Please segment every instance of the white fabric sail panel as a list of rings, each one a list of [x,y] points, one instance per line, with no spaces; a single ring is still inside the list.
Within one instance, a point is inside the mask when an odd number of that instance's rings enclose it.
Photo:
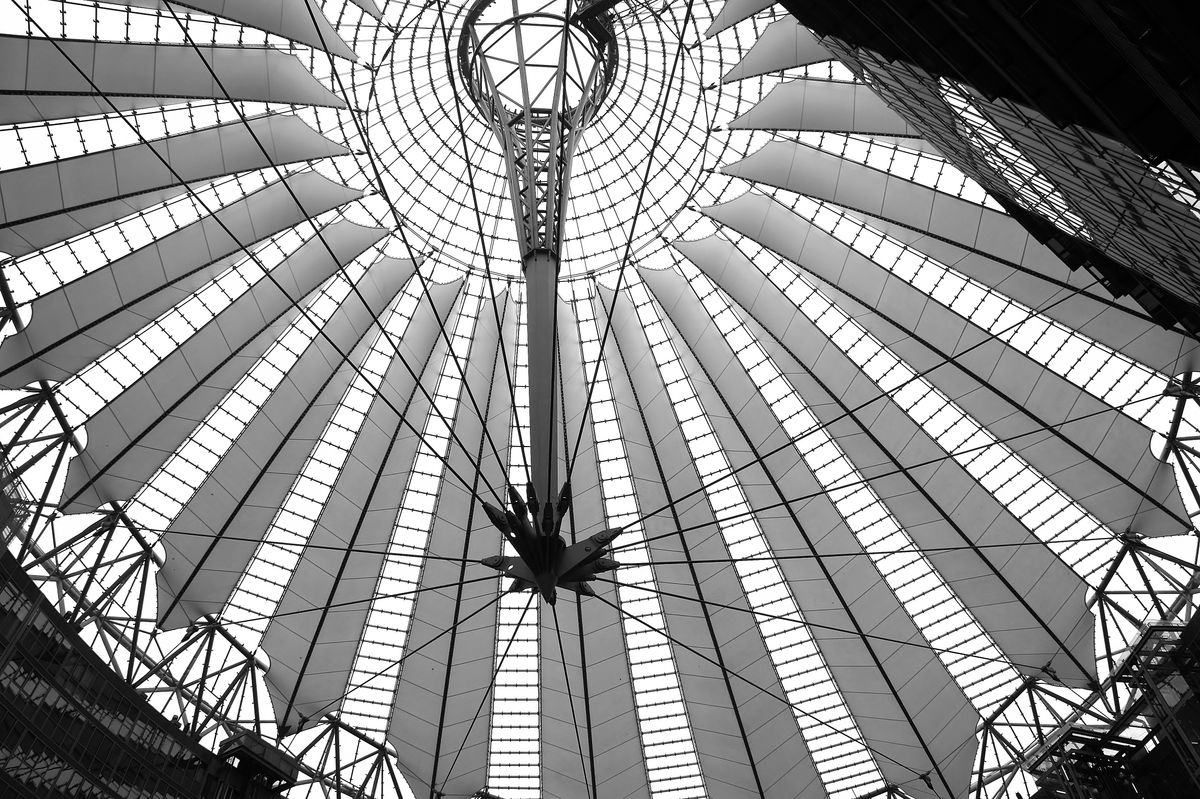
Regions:
[[[376,0],[350,0],[368,14],[377,20],[382,18],[382,13],[375,1]]]
[[[580,665],[578,626],[573,618],[577,595],[562,590],[559,605],[554,608],[542,604],[539,623],[541,713],[540,726],[541,794],[558,799],[591,794],[591,773],[587,766],[586,732],[573,719],[586,719],[586,708],[581,700],[585,676]],[[603,520],[598,484],[594,446],[589,420],[581,415],[587,378],[580,375],[564,376],[559,384],[561,403],[556,403],[562,442],[558,444],[559,480],[566,480],[566,463],[570,453],[560,451],[574,444],[577,430],[580,436],[580,453],[572,464],[571,479],[586,488],[573,506],[575,523],[588,524]],[[560,371],[568,370],[562,360],[569,359],[574,367],[580,363],[577,323],[571,305],[558,298],[556,315]],[[568,543],[579,537],[569,518],[563,524],[563,537]],[[601,515],[583,516],[588,507],[601,511]],[[561,420],[578,415],[579,419],[566,423]],[[586,604],[601,604],[593,599]],[[562,651],[558,648],[561,635]]]
[[[306,0],[172,0],[169,4],[163,0],[125,0],[126,5],[161,9],[166,19],[173,19],[172,13],[182,18],[188,9],[192,9],[247,25],[350,60],[357,60],[357,56],[339,35],[323,14],[319,5]]]
[[[1077,686],[1096,680],[1093,636],[1095,619],[1085,606],[1086,585],[962,468],[842,352],[828,343],[825,335],[780,292],[760,279],[755,266],[729,241],[714,236],[695,242],[677,242],[675,246],[735,302],[761,345],[894,516],[998,646],[1025,675],[1036,676],[1047,664],[1059,678]],[[836,395],[830,386],[845,387]],[[800,495],[789,485],[789,495]],[[971,550],[982,543],[987,549]]]
[[[791,491],[813,498],[801,512],[789,513],[787,507],[756,511],[755,516],[774,552],[808,546],[817,557],[811,560],[783,560],[778,563],[847,703],[857,720],[871,719],[859,728],[888,781],[901,784],[913,775],[933,771],[934,791],[921,784],[911,785],[912,796],[966,795],[974,753],[964,742],[972,740],[980,717],[874,566],[795,448],[703,305],[676,270],[644,271],[643,277],[681,337],[676,348],[709,419],[752,508],[761,509],[787,500]],[[857,557],[828,559],[828,553],[864,553]]]
[[[82,235],[175,198],[189,191],[189,185],[181,184],[72,209],[63,213],[48,215],[36,220],[23,222],[7,228],[0,222],[0,250],[16,258],[74,237]]]
[[[165,629],[182,626],[206,614],[221,613],[315,445],[370,348],[373,316],[413,273],[413,263],[384,257],[370,269],[376,281],[362,284],[367,287],[383,282],[386,292],[365,293],[369,306],[352,295],[342,302],[324,328],[326,335],[315,337],[222,458],[169,527],[182,534],[165,536],[166,562],[159,570],[159,625]],[[437,331],[435,320],[418,314],[400,346],[409,360],[427,358]]]
[[[648,789],[619,613],[599,598],[578,599],[575,593],[559,590],[556,610],[543,605],[540,618],[541,684],[541,795],[561,799],[592,795],[648,797]],[[561,531],[568,545],[608,527],[604,512],[591,418],[583,414],[591,369],[583,367],[576,317],[571,304],[560,300],[557,313],[559,350],[562,368],[560,416],[566,419],[560,449],[573,444],[581,431],[580,448],[571,471],[571,485],[580,487]],[[618,603],[615,587],[597,581],[591,586],[608,602]],[[560,478],[566,478],[565,467],[560,463]]]
[[[1024,263],[1027,258],[1053,258],[1049,251],[1040,245],[1014,220],[1005,214],[865,165],[844,160],[833,154],[800,143],[775,140],[742,160],[723,168],[723,172],[748,180],[774,186],[830,202],[977,249],[1016,263]]]
[[[272,659],[266,681],[279,725],[292,733],[340,708],[373,598],[377,592],[385,554],[394,531],[406,481],[412,470],[429,404],[419,390],[418,382],[434,380],[445,350],[433,308],[445,320],[462,285],[456,282],[426,296],[409,326],[413,336],[404,335],[407,345],[392,360],[316,522],[311,535],[278,606],[278,611],[264,632],[261,646]],[[387,304],[370,303],[376,319]]]
[[[567,692],[552,612],[544,610],[540,645],[542,649],[542,761],[548,769],[543,771],[543,794],[567,798],[580,795],[568,792],[571,786],[582,787],[580,775],[594,795],[649,797],[649,790],[630,679],[622,621],[618,612],[599,598],[585,598],[581,601],[573,594],[561,593],[557,607],[570,686]],[[613,604],[619,603],[615,586],[599,583],[593,586],[598,596]],[[577,523],[603,516],[584,516],[591,511],[602,513],[601,507],[584,502],[574,509]],[[574,701],[579,726],[578,743],[569,705]],[[595,468],[591,461],[577,465],[577,469]],[[550,741],[549,729],[564,736]],[[580,763],[578,747],[584,748],[584,764]]]
[[[1150,368],[1173,377],[1200,366],[1200,342],[1175,330],[1167,329],[1155,322],[1129,297],[1113,298],[1092,274],[1083,269],[1071,270],[1048,250],[1027,234],[1013,232],[1028,238],[1026,256],[1018,262],[1008,260],[897,224],[848,211],[853,216],[939,262],[1031,308],[1040,308],[1042,314]]]
[[[657,369],[644,337],[635,332],[641,325],[626,295],[614,307],[613,334],[605,348],[623,437],[642,514],[658,511],[643,523],[660,588],[680,596],[661,596],[669,633],[704,657],[679,646],[673,647],[680,669],[693,732],[699,752],[711,796],[756,796],[775,797],[825,797],[825,792],[805,745],[785,693],[746,599]],[[604,291],[605,307],[612,294]]]
[[[27,326],[0,344],[0,385],[13,389],[41,379],[62,382],[165,312],[186,299],[229,266],[244,257],[243,248],[360,197],[362,193],[337,184],[314,172],[303,172],[264,187],[109,264],[30,302],[31,320]]]
[[[557,412],[561,415],[563,435],[557,456],[560,484],[570,478],[573,506],[599,509],[590,517],[581,516],[577,511],[576,518],[580,525],[576,532],[585,537],[598,532],[605,527],[599,474],[593,469],[571,467],[571,455],[575,452],[577,464],[594,463],[596,457],[591,412],[587,403],[587,388],[594,376],[594,369],[585,365],[579,353],[579,340],[573,307],[570,303],[560,299],[558,307],[559,363],[559,381],[563,407]],[[597,336],[604,337],[603,318],[598,310],[595,320]],[[576,453],[576,438],[582,429],[582,433]],[[571,320],[569,327],[564,323],[563,319]]]
[[[1047,301],[1048,284],[1028,275],[1019,280],[1019,274],[996,263],[1001,261],[1074,287],[1096,287],[1091,291],[1104,299],[1107,292],[1082,270],[1072,273],[1051,251],[1031,236],[1018,222],[1002,212],[943,193],[926,186],[798,144],[775,141],[745,160],[726,168],[725,172],[841,205],[857,217],[870,216],[869,223],[955,268],[1033,307],[1048,307],[1047,315],[1150,366],[1170,374],[1178,374],[1195,364],[1195,341],[1158,327],[1128,298],[1115,303],[1134,312],[1130,315],[1079,294],[1062,301]]]
[[[0,249],[16,257],[96,228],[186,190],[185,184],[201,182],[225,175],[299,161],[321,159],[348,153],[347,149],[320,136],[297,117],[289,115],[272,115],[253,118],[245,126],[239,121],[147,142],[0,172]]]
[[[726,0],[720,11],[704,34],[705,38],[709,38],[734,25],[774,5],[774,0]]]
[[[478,299],[476,330],[468,357],[450,364],[450,374],[466,379],[454,425],[454,433],[469,452],[452,439],[450,443],[449,465],[459,473],[457,478],[447,469],[442,481],[438,513],[451,511],[451,505],[478,505],[478,497],[487,496],[494,505],[507,499],[506,493],[512,416],[513,378],[509,373],[515,370],[518,306],[505,284],[497,280],[493,284],[494,297],[482,286],[483,296]],[[468,528],[464,521],[458,527],[465,536]],[[478,485],[471,488],[478,472]],[[486,428],[479,420],[486,419]]]
[[[383,229],[362,227],[345,221],[326,227],[320,237],[313,237],[192,336],[87,421],[88,445],[71,463],[62,497],[63,508],[70,512],[93,510],[106,502],[126,500],[134,495],[274,340],[276,331],[294,318],[303,299],[340,268],[387,234]]]
[[[38,121],[68,119],[97,115],[127,112],[185,102],[185,98],[153,96],[108,96],[33,94],[14,93],[0,96],[0,118],[3,124],[19,124]]]
[[[833,301],[851,309],[862,306],[874,313],[850,313],[893,352],[1112,530],[1123,533],[1127,528],[1151,536],[1179,534],[1191,527],[1171,469],[1150,451],[1151,431],[917,290],[769,198],[750,198],[750,202],[736,202],[707,210],[712,218],[750,237],[806,270],[826,285]]]
[[[543,607],[540,638],[541,656],[542,795],[562,799],[589,795],[631,797],[646,799],[650,796],[629,676],[621,616],[607,603],[618,604],[616,587],[601,582],[593,586],[599,598],[578,598],[574,593],[560,592],[556,608],[562,640],[562,654],[555,634],[553,610]],[[581,519],[584,508],[578,508],[575,517]],[[564,677],[563,659],[570,678]],[[551,730],[560,737],[551,738]],[[571,702],[575,704],[573,720]]]
[[[393,359],[314,528],[310,542],[281,601],[280,616],[268,626],[262,645],[273,660],[267,679],[279,723],[289,730],[299,729],[322,714],[339,707],[363,635],[372,597],[377,593],[385,552],[393,535],[406,483],[413,467],[429,405],[417,385],[433,386],[447,347],[436,319],[453,319],[452,309],[461,283],[433,288],[418,310],[412,342],[420,351],[404,351]]]
[[[469,355],[459,359],[466,377],[452,426],[460,444],[451,439],[427,548],[430,558],[423,563],[420,582],[425,591],[416,596],[388,730],[388,740],[395,748],[398,763],[418,796],[429,794],[464,799],[473,795],[487,780],[490,692],[494,669],[497,615],[495,604],[500,580],[461,583],[497,575],[477,561],[499,553],[499,535],[482,509],[480,498],[497,503],[488,486],[503,490],[506,461],[512,407],[500,347],[513,347],[517,307],[499,286],[494,309],[489,296],[481,300]]]
[[[558,615],[569,678],[563,676],[553,615],[543,610],[540,645],[543,656],[543,724],[542,728],[543,792],[563,797],[592,796],[649,797],[649,789],[633,694],[621,615],[598,597],[577,601],[574,594],[559,592]],[[588,383],[594,371],[584,364],[572,304],[559,304],[559,351],[562,364],[561,392],[566,446],[574,447],[575,437],[583,424],[579,451],[571,470],[572,504],[562,532],[569,545],[609,526],[601,493],[591,416],[584,413]],[[619,604],[615,586],[598,581],[591,586],[608,603]],[[569,701],[573,694],[586,766],[581,766]],[[603,317],[598,309],[595,313],[597,335],[603,336]],[[555,774],[546,769],[550,764],[561,764]],[[607,573],[603,579],[619,579],[619,573]],[[566,476],[565,461],[561,461],[559,475]],[[611,379],[615,364],[606,363]]]
[[[758,38],[738,63],[723,75],[722,83],[729,83],[773,72],[807,66],[811,64],[833,60],[834,56],[819,42],[814,34],[790,16],[773,21]]]
[[[865,317],[863,325],[920,373],[928,373],[928,379],[995,436],[1006,443],[1109,528],[1118,532],[1131,530],[1150,536],[1181,535],[1191,527],[1171,465],[1160,461],[1151,448],[1153,431],[1046,369],[1040,363],[940,307],[923,308],[918,322],[915,313],[907,319],[902,312],[913,309],[915,291],[898,290],[887,297],[888,304],[859,301],[858,296],[831,289],[832,300],[847,299],[846,308],[875,307],[881,312]],[[979,385],[989,386],[989,392],[978,392]],[[953,368],[936,368],[949,360]],[[953,341],[958,347],[942,346]]]
[[[869,135],[875,134],[905,136],[919,136],[918,132],[893,111],[867,85],[820,79],[799,79],[775,85],[766,96],[749,110],[728,124],[731,129],[833,132]]]
[[[0,36],[0,123],[8,124],[98,114],[194,99],[222,99],[314,105],[344,108],[346,103],[319,83],[293,55],[268,47],[203,46],[69,40]]]

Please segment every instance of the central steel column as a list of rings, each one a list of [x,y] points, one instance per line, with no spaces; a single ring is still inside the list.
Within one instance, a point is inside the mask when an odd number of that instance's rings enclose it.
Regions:
[[[530,431],[530,465],[531,481],[540,502],[553,502],[558,494],[557,418],[558,410],[556,332],[557,279],[559,268],[559,258],[546,249],[532,250],[524,259],[524,273],[527,291],[526,297]]]
[[[526,286],[525,303],[529,421],[529,490],[525,498],[509,484],[509,510],[481,502],[488,518],[517,552],[517,557],[496,555],[481,562],[511,579],[509,591],[536,590],[550,606],[555,604],[559,587],[583,596],[594,595],[589,583],[599,573],[617,568],[617,563],[606,557],[608,545],[622,530],[608,529],[568,546],[560,530],[571,503],[569,485],[560,485],[558,470],[561,405],[557,357],[557,289],[573,156],[581,132],[598,112],[615,77],[618,56],[615,35],[605,6],[589,16],[564,16],[545,6],[513,0],[511,10],[493,0],[476,0],[466,17],[459,49],[459,72],[501,147]]]
[[[586,15],[567,16],[548,7],[514,0],[512,8],[492,0],[475,0],[466,17],[459,43],[458,64],[464,84],[500,145],[526,285],[529,418],[529,480],[541,506],[556,504],[560,495],[558,442],[559,398],[557,351],[557,287],[573,157],[581,133],[599,111],[616,74],[618,51],[607,4]]]

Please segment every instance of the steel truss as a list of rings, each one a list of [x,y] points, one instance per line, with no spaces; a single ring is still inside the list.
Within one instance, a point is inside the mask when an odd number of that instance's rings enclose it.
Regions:
[[[1105,680],[1090,691],[1073,691],[1030,676],[981,724],[972,797],[1002,796],[1021,774],[1045,774],[1056,770],[1077,768],[1052,754],[1066,746],[1072,749],[1089,748],[1091,730],[1108,730],[1106,741],[1095,751],[1107,751],[1116,758],[1126,745],[1140,747],[1149,735],[1168,743],[1173,738],[1145,720],[1147,705],[1154,705],[1154,688],[1144,680],[1131,678],[1129,669],[1156,628],[1179,629],[1193,618],[1200,581],[1200,556],[1184,559],[1155,547],[1134,530],[1119,534],[1120,548],[1087,601],[1099,619],[1098,651]],[[1194,447],[1200,436],[1180,434],[1187,412],[1200,409],[1200,384],[1190,372],[1170,382],[1163,394],[1177,400],[1160,458],[1174,463],[1180,482],[1188,488],[1193,522],[1200,508],[1200,451]],[[1149,615],[1133,612],[1141,606],[1149,609]],[[1194,751],[1182,759],[1187,762],[1196,757]],[[1192,537],[1200,536],[1193,523]]]
[[[328,715],[303,734],[280,742],[264,680],[268,662],[242,646],[220,620],[211,617],[178,631],[159,630],[155,615],[157,570],[163,554],[120,505],[113,503],[104,513],[61,516],[52,500],[64,481],[69,460],[83,449],[51,385],[42,383],[0,406],[0,521],[4,543],[64,617],[112,668],[186,734],[214,752],[225,739],[247,730],[277,745],[300,761],[301,776],[290,796],[402,796],[402,783],[391,748]],[[9,312],[0,323],[9,324],[16,316]]]
[[[493,0],[480,0],[469,10],[459,46],[458,66],[471,99],[477,104],[501,147],[522,259],[536,252],[548,252],[557,260],[561,255],[563,225],[568,206],[571,162],[580,134],[600,108],[616,70],[618,55],[610,20],[593,7],[587,16],[575,15],[569,19],[544,12],[516,14],[480,37],[475,29],[480,17],[492,4]],[[594,60],[580,84],[570,89],[579,95],[574,105],[568,95],[568,64],[578,57],[568,50],[575,35],[590,41]],[[510,29],[516,37],[518,56],[511,75],[495,74],[489,66],[489,51],[498,45],[492,40]],[[521,27],[561,27],[559,46],[544,54],[538,52],[536,40],[522,43]],[[542,58],[553,56],[559,67],[548,97],[526,66]],[[512,75],[519,75],[520,90],[511,95],[502,90],[506,80],[516,80]]]

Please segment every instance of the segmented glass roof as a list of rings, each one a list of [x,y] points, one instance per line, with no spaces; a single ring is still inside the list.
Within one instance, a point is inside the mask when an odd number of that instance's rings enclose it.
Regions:
[[[525,488],[531,460],[529,313],[503,153],[458,64],[470,2],[371,0],[16,0],[0,7],[0,281],[5,307],[0,373],[3,480],[25,523],[5,540],[107,659],[160,709],[209,746],[248,729],[299,759],[297,796],[706,797],[1016,796],[1034,784],[1023,767],[1054,725],[1117,713],[1122,688],[1106,682],[1146,621],[1191,612],[1197,491],[1178,461],[1199,429],[1188,407],[1197,343],[1060,262],[782,9],[756,0],[492,3],[495,19],[532,14],[528,42],[551,48],[566,25],[572,86],[580,90],[595,55],[574,14],[598,13],[613,30],[617,67],[572,157],[556,315],[558,471],[570,480],[567,543],[620,527],[609,554],[619,564],[551,606],[480,563],[513,550],[481,509]],[[940,84],[965,139],[1031,210],[1086,239],[1086,220],[992,123],[966,87]],[[515,59],[508,30],[482,42],[494,72]],[[1186,206],[1196,201],[1167,166],[1158,172]],[[502,73],[505,97],[518,97],[521,72]],[[529,73],[552,85],[553,57]]]

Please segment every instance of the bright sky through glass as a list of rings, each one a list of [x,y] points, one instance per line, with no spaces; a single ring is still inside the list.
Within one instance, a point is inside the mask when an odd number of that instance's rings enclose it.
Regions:
[[[477,42],[472,66],[479,69],[478,61],[485,62],[493,86],[507,109],[517,111],[522,110],[527,99],[532,108],[547,111],[555,106],[555,91],[562,85],[566,107],[563,111],[577,107],[587,88],[593,81],[593,73],[598,65],[597,44],[581,26],[565,21],[562,0],[512,2],[511,6],[503,0],[496,0],[485,7],[467,35],[473,34],[473,44]]]

